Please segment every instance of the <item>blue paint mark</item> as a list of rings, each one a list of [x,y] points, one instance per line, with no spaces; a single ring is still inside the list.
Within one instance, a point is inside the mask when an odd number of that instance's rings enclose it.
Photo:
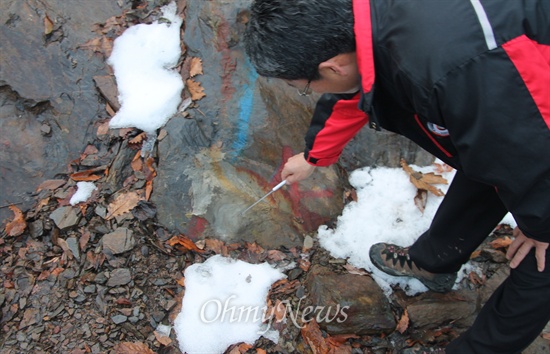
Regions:
[[[237,129],[235,139],[232,146],[232,154],[234,157],[239,156],[246,145],[248,140],[248,134],[251,114],[252,114],[255,86],[256,81],[258,78],[258,74],[252,66],[248,59],[245,61],[245,66],[248,70],[248,76],[246,82],[241,89],[243,93],[239,101],[239,105],[240,109],[237,121]]]

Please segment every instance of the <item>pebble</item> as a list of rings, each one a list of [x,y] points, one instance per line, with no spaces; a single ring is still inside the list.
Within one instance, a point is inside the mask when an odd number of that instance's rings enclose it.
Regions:
[[[80,261],[80,256],[79,245],[78,240],[74,237],[69,237],[66,241],[69,248],[75,258],[79,261]]]
[[[123,315],[114,315],[116,316],[112,316],[111,319],[114,323],[118,325],[119,324],[123,323],[127,321],[128,317]]]
[[[118,254],[123,253],[130,250],[135,246],[136,242],[132,231],[124,227],[120,227],[111,233],[104,235],[102,239],[103,247],[115,255]]]
[[[96,286],[92,284],[93,285],[89,285],[84,288],[84,292],[88,294],[91,294],[96,292]]]
[[[81,216],[78,208],[74,208],[69,206],[65,206],[57,209],[53,211],[50,215],[50,217],[54,222],[59,229],[64,230],[74,226],[78,224],[80,220]]]
[[[131,282],[132,278],[132,275],[129,269],[125,268],[119,268],[111,272],[111,275],[106,285],[110,287],[114,287],[118,286],[125,285]]]

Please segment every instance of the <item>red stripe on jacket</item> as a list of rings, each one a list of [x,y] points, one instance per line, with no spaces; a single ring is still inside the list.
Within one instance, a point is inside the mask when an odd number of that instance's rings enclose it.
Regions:
[[[503,47],[518,71],[540,112],[547,126],[550,130],[550,47],[539,44],[523,35],[504,44]]]
[[[368,117],[366,113],[358,109],[360,94],[358,93],[353,99],[347,100],[341,100],[336,103],[333,108],[332,114],[326,122],[324,127],[315,138],[314,143],[307,156],[308,161],[318,166],[327,166],[337,162],[340,155],[347,144],[368,121]]]

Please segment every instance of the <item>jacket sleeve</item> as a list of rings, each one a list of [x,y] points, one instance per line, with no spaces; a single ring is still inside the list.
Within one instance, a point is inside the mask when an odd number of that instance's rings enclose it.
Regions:
[[[337,161],[345,146],[358,132],[368,121],[368,116],[358,108],[360,93],[347,95],[324,94],[317,103],[310,126],[307,132],[305,140],[307,145],[304,154],[306,159],[310,164],[318,166],[327,166]]]
[[[525,36],[520,36],[497,48],[472,59],[446,76],[438,85],[434,96],[438,101],[438,106],[457,151],[463,171],[470,178],[494,186],[504,204],[514,217],[519,227],[526,236],[545,242],[550,242],[550,51]]]

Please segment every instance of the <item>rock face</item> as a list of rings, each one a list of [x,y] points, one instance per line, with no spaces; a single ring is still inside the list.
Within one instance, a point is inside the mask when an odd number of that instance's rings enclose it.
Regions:
[[[82,47],[89,40],[95,36],[92,30],[94,23],[104,23],[109,17],[119,14],[121,10],[116,1],[106,0],[86,2],[85,6],[78,2],[71,6],[64,0],[35,1],[3,0],[0,4],[0,85],[0,128],[2,132],[0,156],[0,205],[21,202],[30,203],[29,195],[45,179],[51,178],[56,174],[65,172],[70,161],[76,158],[91,138],[92,126],[104,111],[104,105],[99,98],[92,77],[101,73],[106,74],[103,58]],[[7,216],[12,216],[2,207],[0,214],[2,220]]]
[[[316,319],[320,326],[330,334],[345,334],[354,333],[359,335],[389,333],[395,329],[396,323],[388,301],[380,288],[371,277],[351,274],[336,274],[320,266],[313,266],[308,275],[306,283],[313,305],[323,307],[322,313],[318,314]]]
[[[195,78],[204,88],[206,95],[194,108],[189,109],[189,119],[173,118],[167,125],[168,136],[159,143],[159,173],[155,180],[154,202],[158,207],[158,217],[162,223],[193,238],[215,234],[229,240],[237,238],[257,242],[267,247],[300,245],[302,233],[314,230],[339,214],[342,207],[342,194],[346,179],[336,167],[319,168],[310,179],[276,193],[242,217],[238,214],[278,183],[283,165],[290,156],[303,151],[304,138],[314,106],[315,98],[303,98],[281,81],[258,77],[245,55],[240,39],[246,23],[249,0],[215,1],[191,1],[187,2],[185,42],[188,56],[201,57],[205,74]],[[400,157],[406,157],[408,161],[421,164],[431,162],[433,157],[421,152],[411,144],[389,133],[375,133],[367,128],[347,147],[341,161],[346,168],[354,168],[370,164],[397,165]]]
[[[177,0],[178,8],[185,9],[185,58],[198,57],[203,60],[203,74],[192,78],[202,84],[207,96],[188,108],[186,119],[181,115],[173,117],[164,128],[168,135],[158,143],[158,174],[154,181],[153,203],[157,205],[159,222],[176,232],[181,232],[194,239],[209,236],[222,237],[228,241],[237,240],[255,241],[267,247],[300,245],[302,235],[326,223],[341,213],[343,189],[347,182],[345,171],[336,167],[320,168],[309,180],[297,185],[284,187],[243,216],[239,213],[280,182],[280,173],[286,160],[303,149],[303,137],[313,110],[315,97],[303,98],[281,81],[258,77],[245,56],[240,40],[246,23],[250,0],[234,0],[191,1]],[[101,0],[73,6],[62,0],[28,1],[5,0],[0,3],[0,31],[2,51],[0,59],[0,127],[2,131],[0,157],[0,206],[16,202],[24,212],[31,204],[31,194],[42,181],[68,172],[67,167],[91,144],[103,153],[105,149],[97,139],[96,129],[100,122],[109,117],[105,109],[106,100],[114,110],[118,108],[113,78],[101,52],[109,49],[93,47],[98,26],[114,16],[120,16],[134,2]],[[389,133],[375,133],[367,128],[347,147],[341,161],[346,170],[371,164],[397,165],[401,155],[418,164],[430,162],[432,158],[406,142]],[[110,169],[110,188],[115,191],[123,179],[131,158],[124,147]],[[0,208],[0,220],[13,216],[7,208]],[[112,161],[90,161],[90,167],[96,163],[107,164]],[[157,0],[147,2],[159,5],[167,1]]]

